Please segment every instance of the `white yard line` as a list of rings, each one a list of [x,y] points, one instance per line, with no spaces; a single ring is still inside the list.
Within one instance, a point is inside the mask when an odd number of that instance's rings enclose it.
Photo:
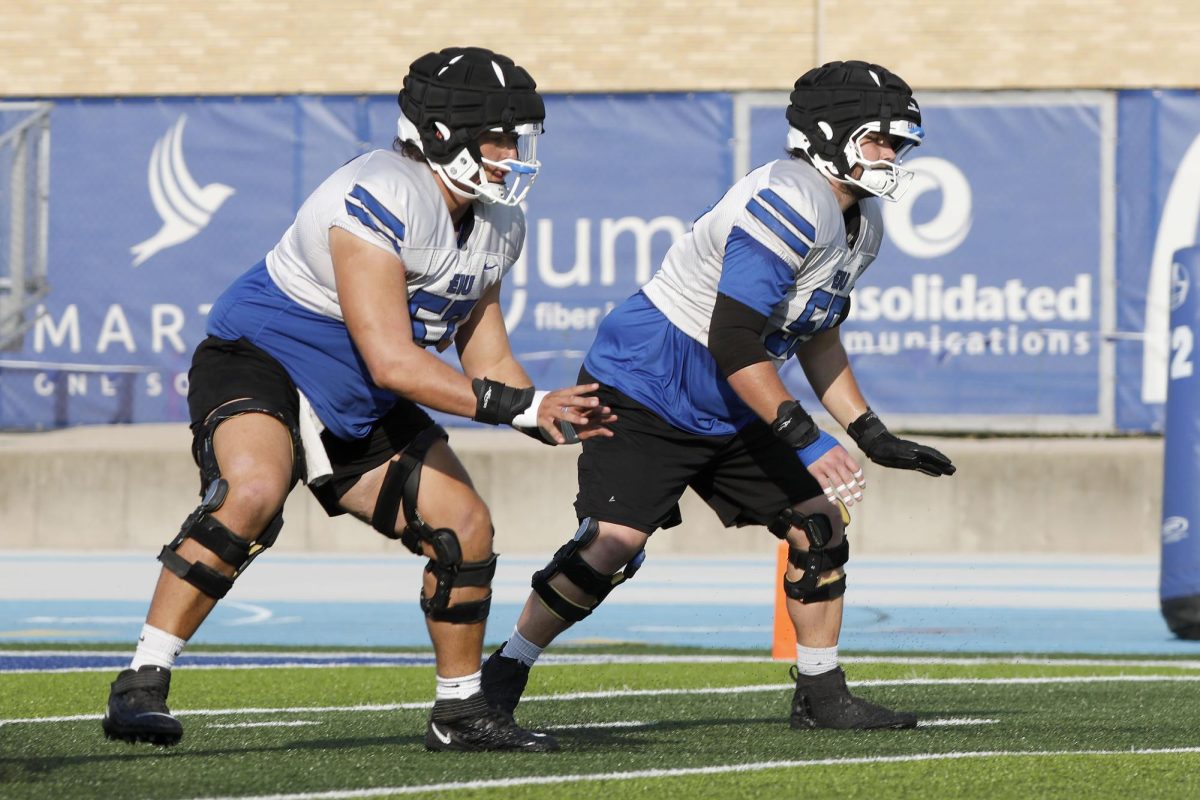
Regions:
[[[196,800],[339,800],[353,798],[368,798],[395,795],[576,783],[600,781],[616,781],[757,772],[768,770],[826,766],[888,764],[992,758],[1023,758],[1089,756],[1141,756],[1187,754],[1200,753],[1200,747],[1129,750],[993,751],[930,753],[895,756],[861,757],[800,760],[784,760],[688,768],[640,770],[586,774],[545,775],[407,786],[400,786],[270,795],[212,797]]]
[[[971,678],[885,679],[847,682],[850,687],[957,685],[1032,685],[1117,683],[1200,682],[1200,675],[1115,675],[1012,678]],[[585,699],[703,695],[724,695],[793,690],[795,683],[679,689],[615,690],[524,696],[520,702],[567,701]],[[355,713],[429,709],[433,702],[418,702],[345,706],[258,708],[204,709],[174,711],[175,716],[227,716],[306,713],[311,714],[342,712]],[[56,723],[101,719],[100,714],[49,717],[0,719],[0,725]]]
[[[612,722],[576,724],[537,726],[546,730],[584,730],[652,727],[660,723],[656,721],[616,721]],[[917,727],[950,727],[997,724],[1000,720],[994,719],[964,718],[945,718],[939,719],[920,720]],[[209,727],[218,727],[211,724]]]
[[[348,658],[371,659],[420,658],[432,658],[432,652],[406,651],[383,652],[375,651],[342,651],[328,650],[324,651],[260,650],[231,650],[207,651],[201,646],[189,652],[190,655],[213,657],[234,657],[247,658],[276,656],[283,658]],[[10,649],[0,648],[0,657],[9,656],[119,656],[127,654],[123,650],[41,649]]]
[[[598,723],[574,724],[537,726],[546,730],[580,730],[649,727],[660,723],[653,721],[634,721],[618,721]]]
[[[1010,678],[919,678],[848,681],[848,687],[884,687],[950,685],[1031,685],[1101,683],[1200,682],[1200,675],[1114,675],[1110,676],[1077,676]],[[534,695],[522,697],[521,703],[544,701],[690,695],[723,695],[772,691],[791,690],[796,687],[793,683],[685,689],[620,690],[565,693],[549,695]]]
[[[294,721],[274,721],[254,722],[232,723],[211,723],[205,727],[212,728],[232,729],[237,728],[298,727],[322,724],[318,721],[300,720]]]
[[[373,669],[380,668],[400,668],[415,667],[430,668],[435,664],[432,655],[427,662],[418,664],[359,663],[353,662],[334,662],[320,663],[283,661],[270,664],[188,664],[178,666],[189,671],[223,669],[232,670],[271,669],[314,669],[360,667]],[[0,675],[27,674],[45,674],[111,672],[124,668],[119,666],[41,669],[0,669]]]

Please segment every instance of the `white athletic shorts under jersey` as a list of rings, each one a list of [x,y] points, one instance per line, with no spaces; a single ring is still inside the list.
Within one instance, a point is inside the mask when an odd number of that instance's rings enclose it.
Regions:
[[[375,386],[345,326],[337,292],[329,246],[329,230],[334,226],[399,257],[395,267],[405,269],[414,342],[444,350],[453,340],[458,326],[469,317],[482,294],[502,279],[520,254],[525,234],[525,218],[520,208],[476,203],[456,233],[437,180],[428,166],[391,151],[376,149],[341,166],[307,198],[277,246],[222,294],[209,312],[207,333],[226,339],[245,338],[280,361],[328,429],[342,439],[366,437],[372,424],[398,402],[395,394]]]
[[[878,201],[872,198],[859,202],[861,217],[853,243],[848,243],[845,220],[827,180],[806,161],[786,159],[766,163],[741,179],[672,246],[652,280],[604,319],[583,365],[593,377],[626,393],[683,430],[706,435],[733,434],[756,416],[734,393],[707,349],[711,317],[718,291],[769,317],[762,343],[780,368],[797,346],[820,331],[840,324],[848,313],[850,292],[858,278],[876,257],[883,236]]]

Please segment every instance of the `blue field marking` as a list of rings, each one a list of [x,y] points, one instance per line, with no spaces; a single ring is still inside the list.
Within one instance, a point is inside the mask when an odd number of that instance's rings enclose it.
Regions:
[[[847,652],[1036,653],[1086,653],[1110,655],[1200,655],[1200,644],[1171,637],[1157,612],[1065,609],[964,607],[866,607],[847,604],[840,647]],[[424,618],[415,603],[331,603],[258,602],[255,607],[269,610],[272,616],[247,625],[245,611],[219,606],[192,641],[194,645],[270,645],[308,647],[428,647]],[[558,639],[560,643],[619,642],[770,650],[772,610],[768,605],[654,604],[624,605],[615,603],[602,608]],[[132,652],[147,604],[129,601],[58,601],[0,601],[0,645],[24,642],[128,643]],[[521,611],[520,603],[494,603],[487,633],[487,642],[498,643],[508,637]],[[110,663],[125,663],[129,654],[122,654]]]
[[[1008,555],[910,558],[867,557],[855,560],[840,645],[843,652],[1076,654],[1200,656],[1200,643],[1172,638],[1158,611],[1158,561],[1151,557],[1060,557],[1053,563],[1025,563]],[[216,608],[191,642],[191,646],[283,646],[297,648],[425,648],[429,646],[424,618],[415,600],[423,563],[404,556],[279,555],[260,564]],[[616,642],[770,651],[773,619],[774,559],[762,556],[693,558],[662,556],[655,558],[589,618],[559,637],[562,644]],[[0,552],[0,650],[16,650],[18,643],[101,643],[128,646],[103,666],[125,663],[139,634],[159,566],[149,554]],[[545,565],[543,558],[517,556],[503,559],[496,576],[486,641],[493,646],[509,637],[529,591],[529,574]],[[103,581],[97,579],[96,563],[103,563]]]

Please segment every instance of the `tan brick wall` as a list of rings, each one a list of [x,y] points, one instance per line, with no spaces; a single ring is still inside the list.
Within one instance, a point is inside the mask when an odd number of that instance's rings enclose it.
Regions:
[[[0,96],[393,92],[411,60],[427,50],[463,42],[491,46],[527,66],[547,92],[782,89],[818,59],[864,57],[892,67],[918,88],[1193,87],[1200,85],[1200,3],[1196,0],[1004,0],[911,0],[907,3],[873,3],[821,0],[758,3],[751,0],[628,0],[539,2],[527,0],[406,3],[380,0],[142,0],[133,3],[110,0],[0,0]]]

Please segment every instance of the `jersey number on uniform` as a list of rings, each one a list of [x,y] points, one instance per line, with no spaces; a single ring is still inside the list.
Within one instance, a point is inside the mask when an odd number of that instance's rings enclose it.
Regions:
[[[784,330],[777,331],[769,335],[764,341],[767,350],[776,358],[784,359],[792,356],[797,346],[816,332],[840,324],[847,312],[849,297],[837,295],[823,289],[819,289],[814,291],[802,314]],[[813,316],[818,310],[825,312],[824,317],[818,322],[811,321]]]
[[[478,299],[468,299],[455,301],[423,290],[417,290],[410,299],[409,306],[414,340],[423,346],[435,345],[452,337],[458,324],[469,316]],[[445,330],[435,338],[429,337],[427,322],[431,325],[439,322],[445,325]],[[424,321],[416,319],[420,310],[437,318]]]

